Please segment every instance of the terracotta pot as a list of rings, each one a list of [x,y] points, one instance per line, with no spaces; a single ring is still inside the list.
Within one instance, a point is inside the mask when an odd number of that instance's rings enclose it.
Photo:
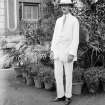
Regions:
[[[52,90],[54,87],[52,83],[48,83],[44,82],[45,89],[48,90]]]
[[[33,86],[34,84],[34,80],[31,78],[27,77],[26,80],[26,84],[29,86]]]
[[[14,67],[14,70],[16,74],[16,77],[22,77],[22,74],[23,68],[19,67]]]
[[[83,82],[76,82],[78,83],[73,83],[72,86],[72,94],[76,95],[80,95],[82,92],[82,90]]]
[[[105,82],[102,82],[103,90],[105,93]]]
[[[41,88],[39,89],[44,88],[44,84],[41,80],[37,79],[35,80],[34,81],[36,89],[37,88]]]
[[[25,71],[23,71],[22,74],[23,78],[26,78],[28,75],[29,74]]]
[[[94,94],[98,91],[99,86],[99,82],[95,83],[92,83],[87,85],[89,93]]]

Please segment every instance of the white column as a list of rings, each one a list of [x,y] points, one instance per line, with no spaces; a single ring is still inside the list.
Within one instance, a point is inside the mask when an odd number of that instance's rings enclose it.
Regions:
[[[4,14],[5,10],[4,5],[4,0],[0,0],[0,35],[2,35],[5,31],[5,12]]]
[[[7,26],[10,31],[15,31],[17,27],[17,7],[16,6],[17,0],[7,0]]]

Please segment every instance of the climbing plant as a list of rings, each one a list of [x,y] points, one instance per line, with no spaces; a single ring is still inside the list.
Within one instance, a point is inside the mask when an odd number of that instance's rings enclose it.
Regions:
[[[40,41],[46,41],[44,40],[51,41],[52,39],[52,37],[53,33],[56,20],[60,15],[61,13],[60,8],[58,6],[54,6],[54,4],[53,0],[44,0],[43,5],[44,5],[42,11],[43,9],[43,16],[39,21],[39,26],[37,27],[39,27],[37,31],[37,35],[38,34],[40,38],[39,37]]]

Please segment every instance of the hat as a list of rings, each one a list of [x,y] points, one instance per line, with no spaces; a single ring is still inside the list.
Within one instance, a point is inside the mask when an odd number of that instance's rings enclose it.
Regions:
[[[73,5],[73,2],[70,0],[60,0],[59,6],[60,5]]]

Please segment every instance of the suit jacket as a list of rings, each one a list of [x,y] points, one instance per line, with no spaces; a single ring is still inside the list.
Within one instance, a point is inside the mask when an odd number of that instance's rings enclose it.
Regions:
[[[77,59],[77,53],[79,41],[79,23],[77,18],[73,16],[70,13],[66,15],[66,20],[63,26],[63,22],[65,17],[64,15],[61,17],[57,19],[55,26],[53,37],[51,45],[51,49],[54,53],[54,59],[60,59],[62,61],[67,61],[67,58],[69,54],[74,55],[74,57],[73,61],[76,61]]]

